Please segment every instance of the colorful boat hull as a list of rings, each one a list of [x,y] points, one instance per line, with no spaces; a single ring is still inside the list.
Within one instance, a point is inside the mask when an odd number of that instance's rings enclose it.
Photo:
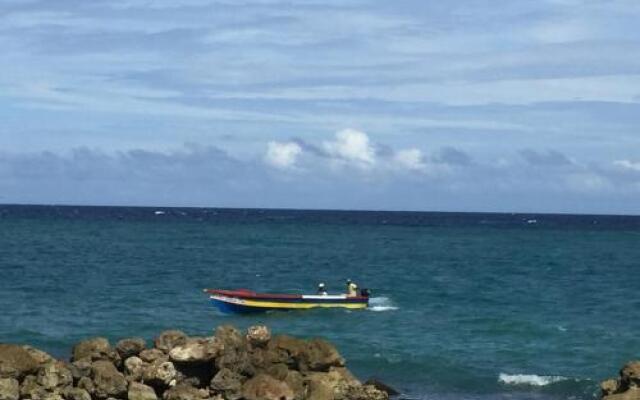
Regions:
[[[368,307],[368,297],[364,296],[357,296],[349,297],[345,295],[302,295],[280,294],[267,294],[257,293],[246,290],[228,290],[204,289],[208,293],[211,301],[219,310],[228,313],[239,313],[262,312],[272,310],[301,310],[315,308],[332,308],[363,309]]]

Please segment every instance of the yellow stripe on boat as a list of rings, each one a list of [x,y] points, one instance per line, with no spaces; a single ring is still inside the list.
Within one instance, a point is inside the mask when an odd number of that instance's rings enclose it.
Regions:
[[[275,309],[298,309],[321,308],[337,308],[360,309],[367,308],[367,303],[361,302],[352,303],[342,302],[329,303],[325,302],[321,303],[300,303],[288,302],[266,301],[243,299],[217,295],[212,295],[210,299],[245,307]]]
[[[242,303],[234,303],[250,307],[269,308],[273,308],[304,309],[320,307],[323,308],[340,308],[359,309],[368,307],[366,303],[291,303],[264,301],[259,301],[244,299],[243,298]]]

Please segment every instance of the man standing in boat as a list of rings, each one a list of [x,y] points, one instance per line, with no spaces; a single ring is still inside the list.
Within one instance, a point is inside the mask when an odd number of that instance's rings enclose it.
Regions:
[[[328,295],[327,290],[326,292],[325,284],[323,283],[319,283],[317,293],[319,295]]]
[[[348,278],[346,282],[347,288],[347,296],[350,297],[355,297],[358,295],[357,290],[358,288],[356,284],[349,279]]]

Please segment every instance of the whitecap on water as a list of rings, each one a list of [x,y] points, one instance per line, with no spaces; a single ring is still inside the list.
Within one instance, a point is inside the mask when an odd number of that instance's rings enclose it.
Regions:
[[[532,374],[510,374],[500,373],[498,381],[503,384],[516,385],[541,386],[545,386],[554,383],[567,380],[568,378],[561,376],[543,376]]]
[[[387,297],[373,297],[369,299],[369,305],[368,310],[378,312],[382,311],[391,311],[396,310],[399,308],[393,304],[391,300]]]

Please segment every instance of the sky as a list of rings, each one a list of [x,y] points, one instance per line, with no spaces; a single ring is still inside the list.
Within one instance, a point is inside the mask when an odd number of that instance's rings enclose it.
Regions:
[[[458,1],[262,0],[0,0],[0,203],[400,210],[640,214],[640,2],[636,0],[462,0]]]

